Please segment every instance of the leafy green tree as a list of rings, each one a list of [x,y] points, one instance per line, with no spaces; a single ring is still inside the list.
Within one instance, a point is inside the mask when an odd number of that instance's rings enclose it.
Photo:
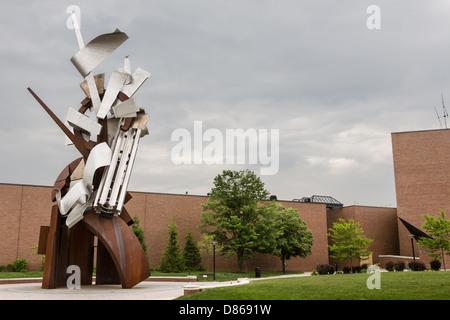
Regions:
[[[238,270],[242,272],[242,265],[243,261],[252,258],[258,247],[260,236],[257,231],[257,226],[260,220],[260,214],[258,210],[259,202],[268,198],[269,192],[265,189],[264,184],[259,177],[249,170],[239,171],[224,170],[221,174],[217,175],[214,179],[214,186],[211,190],[208,202],[202,206],[203,208],[200,227],[204,233],[214,236],[214,238],[222,248],[222,251],[226,257],[230,257],[236,254],[238,262]]]
[[[177,236],[178,236],[177,227],[173,219],[168,228],[169,239],[168,244],[162,256],[160,265],[159,270],[163,272],[180,272],[184,270],[183,258],[180,252]]]
[[[187,232],[185,238],[185,245],[183,251],[183,255],[185,266],[186,269],[190,271],[199,271],[204,269],[201,265],[201,261],[202,261],[199,250],[194,241],[194,239],[192,235],[192,232]]]
[[[340,218],[338,223],[333,223],[333,227],[329,229],[328,237],[331,237],[333,244],[329,246],[331,252],[330,256],[344,262],[348,260],[351,267],[351,260],[354,258],[360,261],[368,258],[372,252],[368,251],[368,246],[373,240],[365,237],[363,230],[358,223],[351,219],[347,223],[344,219]]]
[[[425,220],[425,224],[421,226],[423,227],[431,238],[423,237],[419,238],[418,242],[422,247],[426,248],[429,253],[429,256],[434,259],[441,259],[444,264],[444,270],[445,268],[445,255],[450,256],[450,220],[446,218],[446,213],[441,209],[439,216],[435,217],[426,214],[422,215]]]
[[[263,215],[266,219],[269,218],[272,222],[271,228],[272,232],[267,232],[271,239],[269,241],[273,241],[273,248],[272,253],[281,259],[283,275],[285,272],[285,261],[295,257],[299,257],[304,258],[312,253],[311,248],[313,244],[313,237],[312,232],[308,229],[306,224],[300,217],[297,210],[293,208],[286,208],[281,204],[271,201],[265,208],[264,210],[271,212]]]

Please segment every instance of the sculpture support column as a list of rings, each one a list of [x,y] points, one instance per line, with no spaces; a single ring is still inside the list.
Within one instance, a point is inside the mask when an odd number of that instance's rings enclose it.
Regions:
[[[130,288],[149,277],[150,273],[146,255],[138,239],[130,227],[126,224],[124,220],[117,216],[109,216],[97,214],[92,210],[85,213],[83,221],[91,232],[97,237],[110,256],[116,268],[123,288]]]
[[[57,264],[57,260],[60,242],[60,217],[57,205],[53,205],[51,215],[50,227],[48,232],[45,251],[44,250],[45,256],[44,272],[43,277],[42,288],[47,289],[57,288],[56,277],[58,271]],[[41,247],[41,252],[43,251]]]

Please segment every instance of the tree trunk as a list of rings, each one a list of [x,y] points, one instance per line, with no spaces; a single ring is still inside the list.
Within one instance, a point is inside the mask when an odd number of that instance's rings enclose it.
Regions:
[[[241,273],[242,271],[242,264],[243,260],[242,262],[242,257],[238,256],[238,272]]]
[[[444,271],[446,271],[445,258],[443,245],[441,248],[442,255],[442,259]]]
[[[243,257],[243,253],[239,251],[237,252],[238,262],[238,272],[241,273],[242,271]]]

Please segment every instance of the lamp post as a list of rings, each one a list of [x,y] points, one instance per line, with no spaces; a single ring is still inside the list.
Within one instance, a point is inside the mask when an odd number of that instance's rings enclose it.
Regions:
[[[442,245],[441,247],[442,259],[444,270],[445,272],[446,270],[445,261],[444,250],[444,246]]]
[[[213,249],[213,279],[214,283],[216,281],[215,274],[215,247],[217,243],[218,242],[214,240],[212,241]]]
[[[415,258],[414,245],[413,241],[414,237],[414,235],[412,234],[409,235],[411,239],[412,250],[413,256],[413,260],[415,263]]]
[[[284,249],[284,241],[281,242],[281,247],[280,251],[282,266],[282,272],[284,276],[285,274],[285,266]]]

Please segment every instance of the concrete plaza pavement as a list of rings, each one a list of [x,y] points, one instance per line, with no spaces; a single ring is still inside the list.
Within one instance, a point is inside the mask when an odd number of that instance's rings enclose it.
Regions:
[[[28,283],[0,284],[0,300],[171,300],[184,295],[185,286],[198,286],[203,289],[225,286],[242,285],[252,281],[277,278],[282,277],[305,276],[309,276],[309,272],[304,274],[283,276],[264,278],[240,279],[235,281],[219,282],[185,282],[163,281],[144,281],[130,289],[124,289],[119,285],[101,285],[83,286],[79,289],[68,289],[64,287],[55,289],[42,289],[39,281]]]

